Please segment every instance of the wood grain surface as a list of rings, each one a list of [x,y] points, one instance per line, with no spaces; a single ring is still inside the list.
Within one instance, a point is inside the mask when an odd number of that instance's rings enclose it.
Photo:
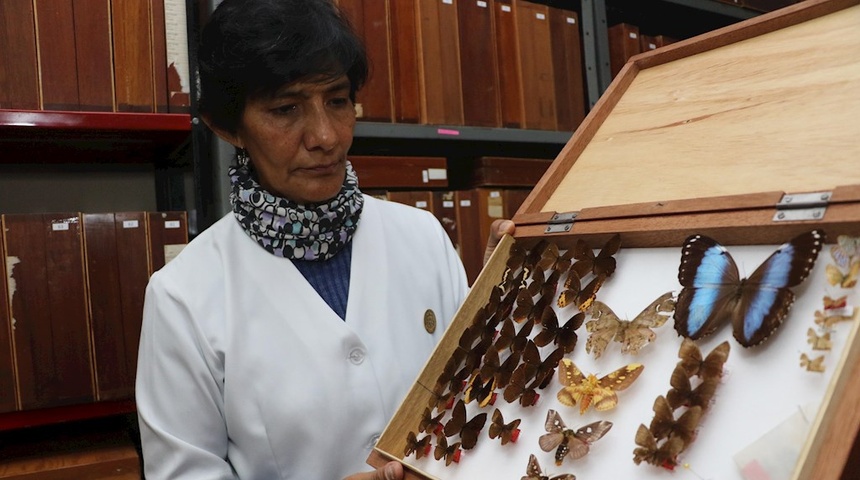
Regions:
[[[860,5],[766,34],[767,23],[731,44],[637,71],[635,65],[628,64],[627,76],[633,77],[626,91],[616,87],[610,94],[618,97],[612,109],[594,115],[599,127],[595,132],[579,130],[572,140],[579,148],[563,151],[558,161],[569,167],[541,211],[575,211],[591,207],[776,191],[791,193],[833,189],[838,186],[860,183],[860,171],[854,165],[860,156],[860,122],[855,122],[854,113],[860,110],[860,28]],[[656,63],[660,50],[640,56],[643,62]],[[687,44],[688,40],[665,48],[671,55],[674,48]]]

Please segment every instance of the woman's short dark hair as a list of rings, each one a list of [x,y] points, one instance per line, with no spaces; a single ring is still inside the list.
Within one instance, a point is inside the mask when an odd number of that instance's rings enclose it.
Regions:
[[[334,79],[344,74],[349,78],[351,99],[366,81],[368,66],[364,46],[352,29],[348,21],[330,0],[224,0],[215,10],[202,32],[199,50],[200,89],[199,110],[217,127],[232,133],[236,132],[247,99],[252,96],[272,94],[283,85],[302,79]]]

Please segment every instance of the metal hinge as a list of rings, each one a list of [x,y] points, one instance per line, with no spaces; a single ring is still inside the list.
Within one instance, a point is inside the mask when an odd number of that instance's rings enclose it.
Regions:
[[[565,213],[555,213],[548,223],[544,233],[561,233],[570,231],[575,219],[578,215],[578,212],[567,212]]]
[[[791,194],[784,194],[780,201],[776,205],[776,212],[772,221],[800,221],[819,220],[823,218],[830,200],[832,196],[832,192],[815,192],[811,193]]]

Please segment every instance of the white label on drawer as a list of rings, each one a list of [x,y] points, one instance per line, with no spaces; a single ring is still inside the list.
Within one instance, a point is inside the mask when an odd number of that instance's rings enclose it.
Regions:
[[[63,221],[61,222],[53,223],[52,226],[52,230],[55,231],[64,231],[69,230],[69,224]]]
[[[422,170],[422,182],[424,183],[428,183],[429,179],[429,174],[427,170]]]
[[[489,197],[492,198],[499,198],[501,195],[502,194],[498,191],[492,191],[489,193]]]
[[[430,180],[447,180],[447,170],[440,168],[430,168],[427,170]]]
[[[428,203],[425,201],[416,201],[415,203],[415,207],[423,209],[425,209],[428,207]]]
[[[634,32],[630,32],[629,34],[629,38],[634,39],[638,38],[637,34]]]
[[[165,229],[175,229],[180,228],[180,221],[176,220],[172,221],[165,221],[164,226]]]
[[[460,206],[463,207],[470,207],[471,205],[471,201],[469,200],[461,200],[460,202]]]
[[[488,5],[486,1],[480,0],[478,0],[476,3],[478,7],[483,8],[487,8]]]
[[[453,201],[443,201],[442,204],[443,208],[454,208],[454,206],[455,206]]]
[[[501,10],[504,12],[511,12],[511,6],[507,5],[501,5]]]
[[[568,24],[574,24],[576,23],[576,19],[573,17],[566,17],[566,20]]]
[[[442,0],[443,5],[444,4],[448,4],[451,5],[453,4],[453,0]]]
[[[651,49],[652,50],[657,48],[656,44],[653,43],[649,43],[648,45],[649,49]]]
[[[123,225],[122,225],[124,229],[138,228],[139,226],[139,221],[137,220],[125,220],[127,221],[123,221]]]
[[[536,13],[536,18],[540,20],[545,20],[546,18],[545,14],[541,13]]]

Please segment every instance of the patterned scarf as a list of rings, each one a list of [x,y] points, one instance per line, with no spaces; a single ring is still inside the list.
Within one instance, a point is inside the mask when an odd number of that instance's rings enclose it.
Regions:
[[[276,256],[297,260],[326,260],[337,254],[351,239],[356,229],[363,206],[363,197],[358,187],[358,179],[348,159],[346,165],[346,175],[342,188],[336,197],[324,203],[302,205],[284,198],[277,197],[264,190],[255,179],[248,166],[231,166],[228,170],[232,187],[230,198],[234,214],[245,232],[266,250]]]

